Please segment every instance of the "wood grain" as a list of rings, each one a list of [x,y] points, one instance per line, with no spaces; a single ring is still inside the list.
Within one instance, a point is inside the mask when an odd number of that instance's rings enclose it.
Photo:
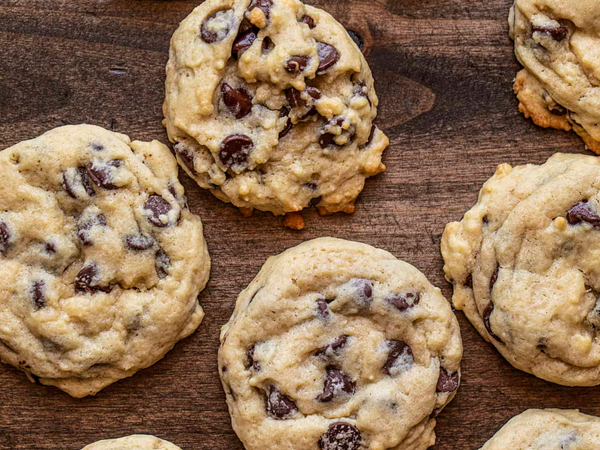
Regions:
[[[192,210],[202,217],[213,262],[212,279],[200,298],[207,314],[197,333],[182,342],[158,364],[102,391],[97,397],[77,400],[53,388],[33,385],[14,368],[0,365],[0,449],[76,450],[93,441],[135,433],[151,433],[170,440],[186,450],[242,448],[231,428],[216,368],[219,327],[229,319],[238,292],[253,278],[267,257],[305,240],[326,235],[362,241],[385,249],[420,268],[450,298],[451,290],[443,276],[439,242],[446,222],[457,220],[475,202],[478,190],[499,163],[541,163],[555,151],[584,152],[582,143],[575,135],[539,129],[519,115],[511,87],[518,67],[507,32],[506,16],[512,0],[314,0],[306,2],[326,9],[366,40],[365,51],[374,73],[381,102],[380,126],[389,134],[392,143],[385,156],[386,173],[370,180],[358,203],[355,215],[320,218],[314,211],[306,213],[307,228],[301,233],[282,228],[282,219],[260,213],[244,220],[238,211],[201,190],[182,174]],[[0,149],[33,137],[59,125],[86,122],[129,134],[132,138],[168,141],[160,120],[170,34],[198,2],[183,0],[0,0]],[[559,387],[515,370],[481,338],[459,312],[464,342],[463,383],[455,400],[439,417],[436,450],[477,449],[510,417],[529,407],[566,407],[600,415],[600,398],[593,395],[598,389]]]

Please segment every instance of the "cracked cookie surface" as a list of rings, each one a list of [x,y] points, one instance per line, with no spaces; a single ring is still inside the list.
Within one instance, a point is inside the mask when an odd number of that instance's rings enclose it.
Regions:
[[[595,450],[600,447],[600,418],[580,413],[578,410],[570,410],[548,409],[544,410],[530,409],[514,417],[497,432],[480,450]]]
[[[579,134],[589,149],[600,154],[600,17],[597,13],[598,3],[594,0],[516,0],[509,16],[510,35],[514,39],[516,56],[524,68],[517,76],[514,88],[520,102],[519,109],[527,118],[531,118],[538,126],[555,128],[567,131],[572,129]]]
[[[301,210],[309,205],[316,206],[321,213],[353,212],[355,200],[364,187],[365,179],[386,170],[380,157],[390,141],[373,123],[376,116],[378,101],[371,72],[361,52],[343,26],[327,13],[294,0],[208,0],[198,7],[183,21],[171,40],[170,56],[166,71],[165,125],[181,166],[201,187],[208,189],[220,199],[241,208],[254,208],[280,215]]]
[[[386,252],[367,245],[333,238],[321,238],[304,243],[268,260],[257,276],[239,296],[231,320],[222,328],[219,368],[234,429],[247,449],[339,450],[378,449],[415,450],[429,448],[435,441],[435,417],[454,396],[459,385],[462,345],[458,323],[446,299],[417,269]]]
[[[183,188],[178,181],[177,164],[167,147],[158,142],[131,142],[128,137],[93,126],[80,125],[57,128],[35,139],[18,144],[0,153],[0,314],[0,359],[45,384],[54,385],[76,397],[91,396],[108,385],[158,361],[181,339],[192,333],[199,326],[204,314],[196,298],[208,280],[210,264],[200,219],[187,209]]]
[[[169,442],[153,436],[145,435],[133,435],[117,439],[103,440],[86,446],[81,450],[181,450],[180,448]]]
[[[441,250],[445,262],[444,271],[454,287],[453,303],[456,308],[462,310],[484,338],[492,343],[513,366],[543,379],[564,385],[581,386],[600,384],[600,273],[597,268],[600,248],[600,159],[592,156],[555,154],[545,164],[512,167],[505,163],[498,167],[494,176],[483,185],[476,205],[464,215],[462,221],[448,224],[442,237]]]

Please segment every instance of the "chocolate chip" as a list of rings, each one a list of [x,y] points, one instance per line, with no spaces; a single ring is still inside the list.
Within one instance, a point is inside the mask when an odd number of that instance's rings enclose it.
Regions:
[[[500,342],[503,342],[498,336],[493,333],[491,328],[490,319],[491,315],[494,310],[494,303],[490,302],[485,309],[483,313],[483,319],[484,325],[489,334],[495,339]]]
[[[252,109],[252,99],[248,93],[243,89],[235,89],[226,83],[223,83],[221,91],[223,100],[226,106],[236,119],[241,119],[249,114]]]
[[[308,15],[304,15],[300,20],[300,22],[308,25],[309,29],[314,29],[316,26],[315,20],[310,16]]]
[[[256,8],[258,8],[263,11],[264,14],[267,19],[268,20],[270,16],[270,12],[273,6],[273,4],[272,0],[252,0],[251,4],[249,6],[246,14],[247,14],[251,11]]]
[[[420,298],[421,293],[407,293],[405,294],[393,294],[387,297],[386,301],[395,307],[401,312],[403,312],[414,307],[419,304]]]
[[[0,254],[6,255],[10,249],[12,245],[11,239],[12,237],[8,224],[4,221],[0,219]]]
[[[316,400],[326,403],[331,401],[336,397],[346,394],[353,394],[355,390],[355,383],[347,374],[337,367],[333,366],[326,366],[326,376],[324,384],[323,392],[317,396]]]
[[[46,299],[45,298],[45,283],[42,279],[34,282],[31,286],[30,291],[31,298],[33,302],[36,309],[38,310],[44,307]]]
[[[93,151],[99,152],[105,150],[105,148],[103,144],[97,142],[93,142],[90,146]]]
[[[377,130],[377,126],[373,124],[371,128],[370,134],[367,141],[366,146],[367,147],[368,147],[372,144],[376,130]]]
[[[342,349],[347,345],[348,335],[341,335],[333,341],[327,345],[319,349],[315,352],[315,356],[321,356],[325,355],[329,352],[333,353],[334,355],[338,355]]]
[[[88,196],[94,196],[95,193],[88,175],[86,167],[82,166],[77,168],[73,177],[71,177],[67,171],[63,175],[63,183],[66,191],[71,197],[76,199],[77,197],[76,191],[77,185],[81,185],[84,189]]]
[[[330,316],[330,310],[326,300],[324,298],[320,298],[316,300],[317,306],[317,313],[319,317],[325,320],[327,320]]]
[[[102,286],[98,284],[99,273],[97,265],[92,263],[86,265],[80,270],[75,279],[75,290],[87,293],[93,293],[97,291],[102,291],[107,293],[112,290],[112,286]]]
[[[336,136],[330,133],[325,133],[321,135],[319,139],[319,143],[322,149],[324,149],[330,146],[335,144],[334,140]]]
[[[294,88],[290,88],[285,91],[286,98],[289,104],[292,108],[305,107],[306,103],[301,97],[301,92]]]
[[[307,94],[315,100],[318,100],[322,98],[322,95],[320,91],[316,88],[309,86],[305,90]]]
[[[144,210],[148,211],[148,215],[147,217],[149,222],[158,227],[165,227],[169,225],[169,221],[165,222],[161,221],[160,216],[167,215],[171,211],[172,207],[164,198],[156,194],[152,194],[146,201],[144,205]]]
[[[228,137],[223,140],[219,154],[219,158],[222,164],[227,167],[242,168],[246,167],[248,163],[248,156],[253,145],[253,141],[248,136],[237,134]]]
[[[130,249],[135,250],[139,250],[141,251],[149,249],[154,246],[155,240],[151,237],[145,236],[141,234],[133,234],[125,236],[125,240],[126,246]]]
[[[568,34],[568,28],[561,26],[556,27],[554,26],[532,26],[532,31],[548,35],[550,35],[555,41],[560,42],[565,39]]]
[[[309,207],[315,207],[321,202],[322,198],[322,196],[318,196],[311,199],[309,203]]]
[[[254,360],[255,346],[257,345],[253,344],[250,348],[249,347],[246,353],[247,358],[245,363],[244,364],[246,370],[252,369],[257,372],[261,370],[261,367],[260,362]]]
[[[289,73],[295,74],[304,71],[308,64],[309,60],[308,56],[291,56],[287,61],[285,66],[285,70]]]
[[[340,55],[336,48],[328,44],[322,42],[318,42],[318,54],[320,62],[317,72],[317,75],[322,75],[330,68],[339,61]]]
[[[319,444],[319,448],[322,450],[357,450],[361,447],[362,441],[362,437],[360,431],[354,426],[345,422],[335,422],[329,426],[327,431],[320,437]]]
[[[499,265],[497,265],[495,270],[490,279],[489,288],[490,286],[490,291],[492,291],[495,284],[497,282],[499,269]]]
[[[236,55],[238,58],[247,50],[252,46],[257,37],[257,32],[258,32],[256,28],[251,28],[239,34],[234,42],[232,49],[232,53]]]
[[[465,282],[465,284],[468,288],[473,289],[473,281],[472,274],[469,274],[466,279]]]
[[[93,182],[100,187],[111,190],[119,188],[113,184],[114,179],[113,172],[111,167],[118,168],[123,164],[121,160],[111,160],[105,165],[100,167],[90,164],[87,165],[86,168],[87,173]]]
[[[221,16],[229,14],[229,9],[224,11],[218,11],[213,13],[206,18],[203,22],[201,28],[201,37],[203,41],[210,44],[214,43],[219,42],[225,39],[229,33],[231,29],[231,23],[229,20],[226,28],[220,29],[217,31],[211,30],[211,22],[216,19],[220,20],[223,18],[219,16]]]
[[[296,404],[292,399],[278,391],[274,386],[270,386],[267,398],[267,403],[266,407],[268,415],[273,418],[279,420],[287,419],[298,411]]]
[[[592,211],[587,201],[583,201],[578,203],[568,210],[567,215],[567,219],[570,225],[576,225],[582,222],[586,222],[590,224],[595,227],[600,228],[600,217],[596,213]]]
[[[482,221],[486,226],[489,222],[489,220],[487,215],[485,215],[484,217],[483,215]]]
[[[451,374],[445,369],[441,366],[436,388],[436,392],[447,393],[453,392],[458,388],[459,382],[459,375],[458,371]]]
[[[364,41],[360,35],[356,32],[352,30],[347,30],[348,33],[353,40],[361,51],[362,53],[364,46]]]
[[[93,245],[94,243],[90,235],[90,230],[95,226],[106,226],[107,224],[105,216],[100,214],[95,217],[89,218],[79,223],[77,227],[77,235],[79,239],[84,245],[89,246]]]
[[[180,157],[183,162],[188,169],[194,174],[196,174],[195,165],[194,161],[195,159],[193,151],[186,145],[181,143],[179,143],[174,146],[174,150]]]
[[[261,47],[261,51],[263,55],[267,55],[268,54],[275,48],[275,44],[274,43],[271,39],[270,37],[266,36],[263,40]]]
[[[389,375],[391,375],[392,368],[399,362],[398,360],[402,359],[401,363],[406,362],[412,359],[412,353],[411,349],[408,345],[401,341],[395,340],[390,340],[386,342],[388,347],[389,351],[387,359],[385,363],[382,368],[383,372]]]
[[[56,249],[56,244],[53,242],[47,242],[44,247],[45,252],[49,254],[53,254],[56,253],[57,247]],[[0,226],[1,228],[1,224]]]
[[[353,91],[353,95],[357,95],[366,98],[370,107],[372,106],[372,103],[370,98],[368,94],[368,88],[365,82],[361,80],[354,85]]]
[[[171,267],[171,263],[170,259],[163,249],[159,249],[155,255],[155,266],[158,278],[162,279],[168,277],[168,271]]]
[[[279,134],[279,139],[283,138],[285,136],[290,132],[293,127],[293,123],[291,119],[289,117],[288,120],[284,128]]]

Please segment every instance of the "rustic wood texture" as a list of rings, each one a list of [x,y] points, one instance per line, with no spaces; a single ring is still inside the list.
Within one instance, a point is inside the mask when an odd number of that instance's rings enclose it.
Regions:
[[[219,328],[228,320],[238,293],[251,281],[267,257],[315,236],[333,236],[357,240],[381,247],[418,267],[450,298],[451,287],[444,281],[439,243],[446,222],[459,219],[476,200],[478,190],[499,163],[541,163],[556,151],[584,152],[583,143],[572,134],[539,129],[519,115],[511,83],[519,67],[514,57],[506,20],[511,0],[308,0],[310,4],[324,8],[364,38],[366,54],[374,73],[381,102],[379,125],[390,136],[391,144],[385,155],[386,173],[368,181],[353,216],[340,214],[322,219],[313,210],[305,214],[307,227],[302,233],[284,229],[281,218],[259,213],[248,219],[181,175],[193,211],[202,217],[213,262],[211,281],[200,297],[207,316],[197,332],[177,345],[162,361],[129,379],[118,382],[91,399],[76,400],[54,388],[31,384],[22,373],[6,365],[0,365],[0,449],[77,450],[96,440],[138,433],[151,433],[172,441],[186,450],[243,448],[232,430],[216,368]],[[135,139],[168,141],[160,120],[170,36],[182,19],[200,2],[183,0],[0,0],[0,149],[64,124],[91,123],[125,133]],[[464,340],[463,383],[455,400],[438,418],[436,450],[477,449],[512,416],[529,407],[579,408],[588,413],[600,415],[599,389],[559,387],[513,369],[458,312]]]

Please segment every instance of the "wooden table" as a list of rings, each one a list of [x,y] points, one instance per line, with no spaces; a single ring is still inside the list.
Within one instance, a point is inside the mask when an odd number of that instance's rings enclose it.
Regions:
[[[519,115],[511,84],[518,68],[507,32],[507,13],[512,0],[313,0],[306,2],[325,9],[363,37],[381,101],[379,124],[393,142],[385,155],[386,173],[368,181],[354,214],[321,218],[312,211],[304,215],[308,226],[302,233],[284,229],[281,218],[259,212],[247,220],[235,209],[203,191],[182,174],[192,210],[202,217],[213,262],[212,278],[200,297],[207,316],[196,334],[182,342],[156,365],[109,387],[93,398],[76,400],[54,388],[30,384],[22,373],[8,366],[0,365],[0,449],[77,450],[96,440],[136,433],[151,433],[170,440],[186,450],[243,448],[232,431],[216,367],[219,328],[229,319],[237,294],[251,281],[267,257],[315,236],[334,236],[353,239],[381,247],[418,267],[450,298],[451,288],[444,280],[439,245],[445,223],[459,218],[476,200],[478,190],[499,163],[541,163],[556,151],[584,152],[582,142],[572,134],[539,129]],[[198,2],[185,0],[0,0],[0,149],[34,137],[56,126],[86,122],[126,133],[135,139],[168,141],[160,119],[170,35]],[[464,339],[463,382],[456,398],[439,417],[436,450],[477,449],[510,417],[530,407],[565,407],[600,415],[599,389],[559,387],[513,369],[492,346],[483,341],[462,314],[458,313]]]

